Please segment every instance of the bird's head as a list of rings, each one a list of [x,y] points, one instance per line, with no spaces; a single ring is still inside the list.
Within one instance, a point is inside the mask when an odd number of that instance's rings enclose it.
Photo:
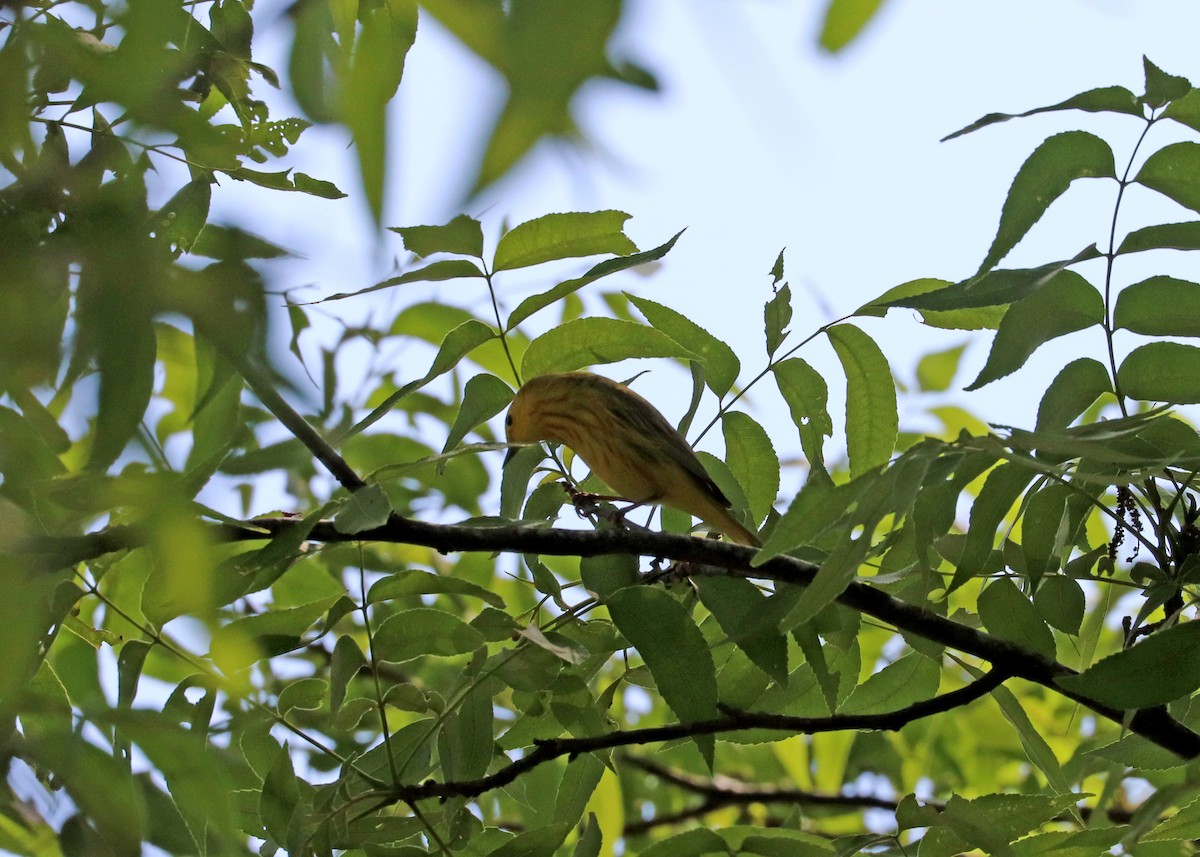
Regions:
[[[539,406],[541,399],[540,385],[534,380],[520,387],[510,406],[506,419],[506,436],[509,443],[528,443],[543,439],[545,436],[541,429],[539,414]],[[516,446],[509,449],[505,461],[506,465],[519,450]]]
[[[506,420],[506,436],[509,443],[528,443],[543,440],[568,443],[574,438],[573,427],[579,408],[585,407],[596,398],[595,380],[599,377],[586,373],[565,373],[545,375],[530,379],[519,389],[510,406]],[[507,454],[506,463],[519,451],[514,447]]]

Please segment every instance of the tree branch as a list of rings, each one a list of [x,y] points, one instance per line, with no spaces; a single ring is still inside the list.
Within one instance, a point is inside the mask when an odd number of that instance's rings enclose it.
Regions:
[[[895,812],[899,805],[897,801],[867,795],[863,796],[817,793],[791,788],[753,785],[734,778],[718,774],[709,779],[674,770],[639,757],[624,756],[622,760],[666,782],[703,797],[703,801],[696,806],[673,814],[628,823],[624,829],[625,835],[638,835],[657,827],[671,825],[702,817],[708,813],[727,806],[757,803],[785,803],[812,806],[841,807],[854,810],[865,809],[878,809]],[[923,801],[925,805],[939,810],[944,809],[944,804],[937,801]]]
[[[476,780],[440,783],[430,780],[418,785],[401,786],[384,793],[397,802],[411,803],[422,799],[456,797],[470,798],[509,784],[522,774],[554,758],[621,747],[689,738],[697,736],[753,729],[768,729],[804,734],[851,730],[897,730],[909,722],[964,705],[990,691],[1006,678],[1003,674],[992,672],[961,689],[893,711],[874,715],[835,714],[827,717],[805,717],[727,709],[721,718],[633,730],[619,730],[601,735],[575,738],[560,738],[536,741],[534,750],[490,775]]]
[[[878,809],[894,812],[899,808],[899,801],[870,796],[815,793],[797,789],[773,786],[760,786],[720,774],[705,778],[674,770],[640,757],[625,755],[622,760],[666,782],[705,798],[699,805],[674,814],[628,823],[623,831],[627,835],[641,834],[652,829],[702,817],[709,812],[728,806],[755,803],[787,803],[814,806],[841,807],[852,809]],[[1108,807],[1104,814],[1111,824],[1128,824],[1134,813],[1122,807]],[[944,801],[922,800],[923,805],[941,811],[946,807]],[[1091,806],[1077,807],[1085,823],[1095,811]],[[1066,822],[1075,821],[1071,814],[1064,814],[1055,820]]]
[[[487,527],[431,524],[394,515],[384,526],[353,534],[339,533],[330,522],[319,522],[308,535],[310,541],[339,542],[366,540],[427,546],[443,553],[459,551],[508,552],[578,556],[633,554],[693,564],[692,576],[725,574],[803,586],[811,585],[820,567],[788,556],[778,556],[755,568],[750,565],[755,549],[684,535],[637,531],[602,530],[590,531],[520,526]],[[986,660],[1000,673],[1029,680],[1082,704],[1111,721],[1124,725],[1125,713],[1058,686],[1057,679],[1077,673],[1066,666],[1011,641],[962,625],[923,607],[897,599],[865,583],[851,582],[835,601],[902,630]],[[53,568],[143,544],[142,534],[131,528],[115,527],[88,536],[30,540],[15,551],[32,555],[37,567]],[[1131,731],[1187,760],[1200,755],[1200,736],[1169,715],[1164,706],[1137,711],[1127,725]],[[226,540],[261,539],[278,535],[297,524],[289,519],[255,519],[243,527],[214,524],[213,537]]]
[[[306,419],[288,404],[277,391],[275,382],[252,359],[232,354],[229,348],[223,348],[222,353],[231,360],[261,403],[324,465],[343,487],[352,492],[367,485],[364,481]]]

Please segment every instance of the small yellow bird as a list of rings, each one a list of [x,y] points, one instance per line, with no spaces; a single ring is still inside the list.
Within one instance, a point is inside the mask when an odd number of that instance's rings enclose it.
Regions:
[[[508,442],[519,443],[547,440],[561,443],[571,448],[608,487],[635,504],[665,504],[690,514],[743,545],[761,546],[760,538],[733,517],[728,500],[706,471],[682,435],[647,400],[618,382],[591,373],[573,372],[540,376],[527,381],[513,398],[506,422]]]

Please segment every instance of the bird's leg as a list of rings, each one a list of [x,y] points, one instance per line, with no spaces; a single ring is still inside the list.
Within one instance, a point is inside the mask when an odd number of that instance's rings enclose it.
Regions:
[[[631,503],[628,498],[617,495],[607,495],[581,491],[573,486],[563,483],[564,490],[566,490],[577,513],[581,517],[596,515],[619,527],[625,527],[629,525],[625,518],[628,513],[640,507],[655,502],[657,498],[651,498]],[[599,505],[606,502],[630,502],[628,506],[610,511],[600,511]]]

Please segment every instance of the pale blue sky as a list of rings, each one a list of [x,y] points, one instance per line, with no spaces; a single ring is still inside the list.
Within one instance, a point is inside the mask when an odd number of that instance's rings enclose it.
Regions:
[[[495,235],[502,218],[514,223],[553,211],[617,208],[633,214],[626,231],[645,250],[687,226],[688,231],[652,277],[629,274],[611,283],[682,310],[739,351],[745,380],[763,367],[762,305],[769,295],[768,269],[784,245],[800,337],[899,283],[926,275],[958,280],[973,273],[989,246],[1009,182],[1025,158],[1046,136],[1082,127],[1108,139],[1121,169],[1142,126],[1133,118],[1061,112],[996,126],[944,144],[938,139],[991,111],[1015,112],[1053,103],[1088,88],[1116,84],[1141,92],[1143,52],[1167,71],[1200,80],[1195,43],[1200,7],[1184,0],[972,2],[891,0],[861,39],[837,57],[815,48],[820,4],[713,0],[638,0],[617,42],[659,76],[664,91],[656,96],[602,83],[586,91],[577,104],[579,122],[596,145],[589,153],[544,145],[501,184],[465,207]],[[503,94],[498,79],[425,16],[392,117],[395,142],[387,225],[442,223],[459,211],[469,176],[466,166]],[[394,255],[405,258],[398,235],[377,242],[364,211],[344,135],[313,129],[294,152],[299,169],[336,180],[353,198],[334,202],[294,196],[272,211],[272,223],[252,212],[249,227],[307,255],[280,267],[275,288],[312,284],[308,298],[365,287],[390,273]],[[1006,263],[1020,266],[1065,258],[1105,235],[1116,185],[1094,180],[1081,182],[1054,207]],[[1103,341],[1096,329],[1068,337],[1035,356],[1029,368],[978,392],[950,397],[995,422],[1031,425],[1038,395],[1058,367],[1081,353],[1099,353]],[[882,345],[899,377],[909,380],[918,355],[971,340],[958,386],[968,383],[986,358],[989,334],[930,331],[908,313],[894,311],[887,320],[862,324]],[[392,312],[411,301],[434,298],[483,308],[484,293],[475,285],[433,284],[326,307],[351,317]],[[1129,195],[1124,224],[1192,219],[1185,210],[1146,191]],[[765,389],[751,403],[783,452],[799,449],[785,406]],[[688,391],[667,369],[638,382],[672,419],[681,415]],[[801,353],[829,376],[835,420],[840,422],[840,370],[827,345],[818,341]],[[249,187],[229,186],[214,194],[215,211],[233,217],[261,198]],[[1149,264],[1179,276],[1200,279],[1189,254],[1166,254]],[[512,292],[509,304],[552,283],[526,274],[500,283]],[[405,355],[404,380],[424,374],[429,356]],[[1147,151],[1179,138],[1160,125]],[[1144,275],[1132,260],[1117,272],[1132,281]],[[924,402],[913,401],[901,415],[910,425]],[[265,38],[258,49],[270,51],[280,40]],[[613,366],[614,378],[632,373]]]

